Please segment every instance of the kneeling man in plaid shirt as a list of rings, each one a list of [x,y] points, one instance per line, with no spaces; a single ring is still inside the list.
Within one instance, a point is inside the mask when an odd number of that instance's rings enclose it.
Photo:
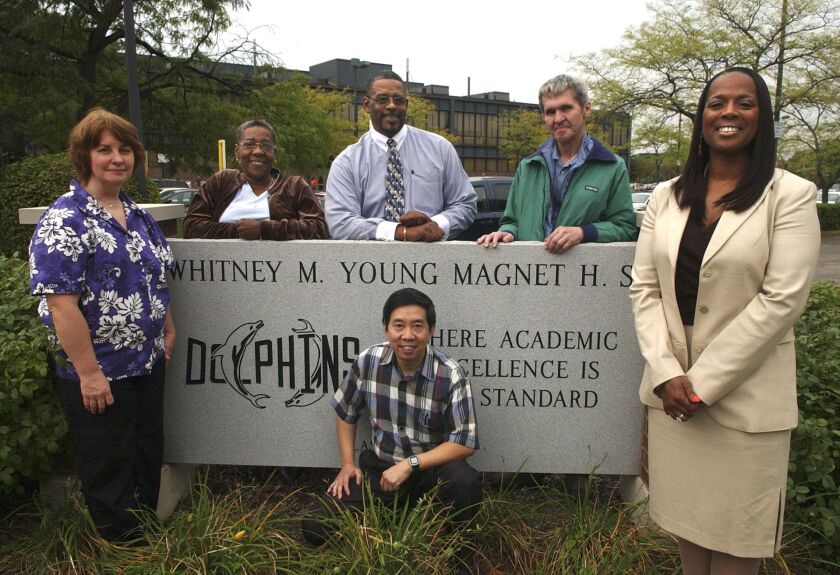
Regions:
[[[330,500],[318,513],[320,519],[329,514],[336,503],[361,509],[362,503],[362,479],[368,481],[373,495],[388,504],[397,498],[412,504],[439,482],[443,482],[437,494],[444,503],[452,505],[457,520],[466,522],[474,517],[481,499],[481,480],[479,474],[465,461],[479,446],[474,405],[469,381],[460,364],[431,347],[429,343],[435,330],[436,317],[434,305],[430,298],[416,289],[408,288],[393,292],[384,305],[382,320],[387,341],[369,348],[360,353],[331,402],[337,414],[336,429],[342,468],[327,490]],[[372,432],[373,450],[361,450],[358,466],[354,459],[356,424],[363,412],[367,413]],[[303,532],[307,540],[317,544],[323,542],[329,534],[327,525],[318,518],[304,520]]]

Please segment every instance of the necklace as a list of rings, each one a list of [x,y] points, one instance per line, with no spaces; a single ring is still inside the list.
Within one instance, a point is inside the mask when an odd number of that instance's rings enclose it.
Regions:
[[[260,195],[273,186],[277,180],[279,176],[273,175],[256,185],[249,180],[246,175],[246,181],[251,187],[255,194],[255,195]],[[268,182],[259,194],[257,194],[257,189],[261,187],[264,182]]]
[[[119,197],[113,200],[107,201],[103,198],[95,197],[95,199],[109,210],[116,208],[120,203]]]

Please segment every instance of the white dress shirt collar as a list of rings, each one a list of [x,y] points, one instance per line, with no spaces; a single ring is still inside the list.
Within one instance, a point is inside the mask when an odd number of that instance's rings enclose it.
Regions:
[[[379,148],[385,151],[388,149],[387,142],[389,138],[375,130],[371,121],[369,129],[369,133],[372,140]],[[400,131],[393,137],[396,143],[398,151],[401,148],[402,144],[405,140],[407,135],[407,124],[404,124]]]

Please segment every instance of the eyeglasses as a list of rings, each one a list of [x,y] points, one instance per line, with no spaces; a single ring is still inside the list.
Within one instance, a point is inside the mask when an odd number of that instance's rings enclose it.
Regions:
[[[276,150],[276,146],[271,143],[266,141],[262,142],[258,142],[247,140],[238,144],[239,148],[247,152],[253,151],[259,146],[263,152],[268,153],[272,153]]]
[[[374,97],[373,101],[379,105],[387,105],[392,100],[395,106],[402,106],[406,104],[407,100],[405,97],[399,95],[391,96],[381,94]]]

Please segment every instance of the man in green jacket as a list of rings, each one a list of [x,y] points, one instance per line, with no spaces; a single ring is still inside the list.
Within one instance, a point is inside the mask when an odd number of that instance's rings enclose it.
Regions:
[[[592,108],[586,84],[570,76],[560,75],[544,83],[539,92],[539,102],[551,136],[538,150],[521,161],[514,177],[499,230],[479,237],[477,243],[485,247],[496,247],[499,242],[526,241],[544,241],[546,249],[552,253],[559,254],[582,242],[611,242],[635,240],[637,233],[627,171],[624,161],[587,133],[585,125]]]

